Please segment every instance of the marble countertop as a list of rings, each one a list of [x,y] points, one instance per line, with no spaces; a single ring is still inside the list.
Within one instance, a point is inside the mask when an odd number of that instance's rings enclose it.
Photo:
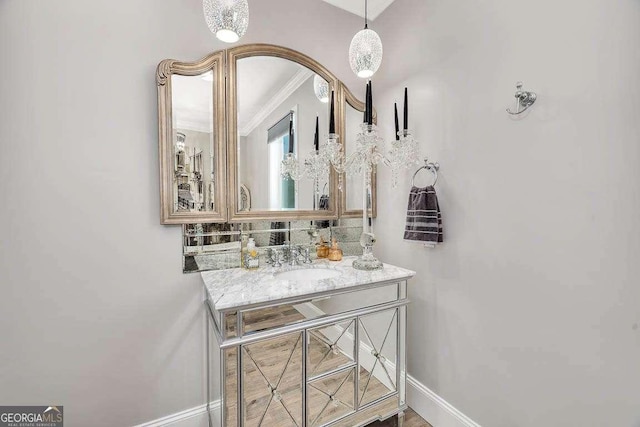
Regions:
[[[341,262],[333,262],[326,260],[316,260],[311,264],[303,264],[295,267],[287,266],[276,268],[269,266],[262,267],[256,270],[248,270],[237,268],[232,269],[202,272],[201,275],[208,292],[208,296],[213,304],[214,310],[225,311],[268,303],[279,300],[292,300],[311,295],[326,294],[351,288],[356,289],[366,287],[373,284],[405,280],[414,276],[416,272],[384,263],[384,269],[369,271],[356,270],[352,266],[352,262],[357,257],[345,257]],[[321,268],[337,270],[342,274],[337,277],[315,281],[304,281],[284,280],[274,277],[274,273],[296,269],[307,269],[309,268]]]

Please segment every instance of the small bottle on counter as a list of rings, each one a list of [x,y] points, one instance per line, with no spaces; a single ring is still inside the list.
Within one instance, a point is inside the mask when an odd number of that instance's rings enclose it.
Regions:
[[[320,239],[320,243],[316,250],[317,258],[327,258],[329,254],[329,248],[324,241],[324,239],[321,235]]]
[[[259,257],[258,253],[256,249],[255,242],[254,238],[249,238],[247,245],[245,257],[245,269],[259,269]]]
[[[331,249],[329,249],[328,257],[330,261],[341,261],[343,256],[343,252],[338,246],[337,242],[335,238],[333,238],[332,241],[332,245]]]

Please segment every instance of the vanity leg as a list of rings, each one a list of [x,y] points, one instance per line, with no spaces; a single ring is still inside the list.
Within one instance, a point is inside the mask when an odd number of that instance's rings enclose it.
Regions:
[[[404,411],[402,411],[398,413],[397,418],[398,418],[397,423],[397,427],[403,427],[405,414]]]

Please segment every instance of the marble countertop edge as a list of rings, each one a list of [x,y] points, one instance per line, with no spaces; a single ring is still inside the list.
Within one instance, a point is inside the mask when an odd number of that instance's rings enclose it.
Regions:
[[[416,272],[384,263],[383,269],[370,271],[355,270],[351,265],[355,257],[345,257],[341,262],[332,262],[324,260],[317,260],[310,264],[296,266],[268,267],[262,267],[257,270],[247,270],[238,268],[223,270],[202,272],[201,276],[207,290],[208,297],[216,311],[224,312],[288,303],[300,301],[313,297],[319,297],[335,294],[341,294],[385,285],[410,279],[414,276]],[[341,274],[337,277],[314,281],[304,281],[284,280],[276,278],[274,274],[286,271],[314,268],[338,270]]]

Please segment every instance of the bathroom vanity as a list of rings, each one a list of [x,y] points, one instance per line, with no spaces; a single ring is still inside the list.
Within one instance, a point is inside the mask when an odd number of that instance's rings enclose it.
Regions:
[[[217,369],[220,373],[220,407],[209,407],[210,425],[235,426],[359,426],[397,415],[401,426],[406,406],[405,385],[406,378],[405,341],[407,298],[407,280],[415,275],[413,271],[385,264],[383,269],[372,271],[355,270],[351,265],[354,258],[346,257],[340,262],[317,260],[310,264],[275,268],[267,265],[256,270],[232,269],[201,272],[205,287],[208,316],[209,402],[213,399],[212,383]],[[220,351],[219,367],[213,351],[214,347]]]

